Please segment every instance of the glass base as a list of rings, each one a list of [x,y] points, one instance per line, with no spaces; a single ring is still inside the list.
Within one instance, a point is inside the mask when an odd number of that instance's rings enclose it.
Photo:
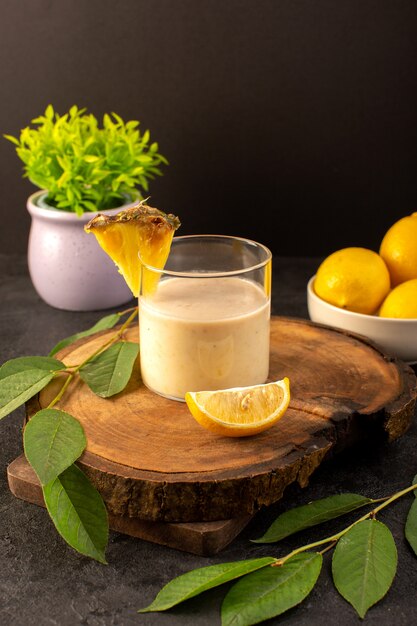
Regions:
[[[143,382],[144,384],[151,392],[156,394],[169,400],[171,400],[185,403],[185,398],[183,397],[177,397],[165,394],[158,391],[149,386],[144,380]]]

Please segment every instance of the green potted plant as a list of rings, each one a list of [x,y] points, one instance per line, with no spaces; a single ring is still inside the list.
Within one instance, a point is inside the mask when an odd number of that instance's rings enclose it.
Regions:
[[[24,166],[24,176],[40,189],[29,197],[27,207],[32,219],[28,249],[28,264],[32,282],[39,295],[50,305],[66,310],[97,310],[119,305],[131,299],[131,293],[114,265],[92,238],[85,235],[84,226],[97,212],[115,213],[142,200],[142,192],[148,192],[149,181],[162,174],[160,167],[168,162],[159,152],[158,144],[150,141],[149,130],[141,134],[138,121],[125,121],[115,113],[104,115],[101,128],[95,116],[73,105],[63,116],[56,113],[52,105],[48,105],[44,114],[32,120],[32,125],[23,129],[18,137],[3,135],[13,144]]]

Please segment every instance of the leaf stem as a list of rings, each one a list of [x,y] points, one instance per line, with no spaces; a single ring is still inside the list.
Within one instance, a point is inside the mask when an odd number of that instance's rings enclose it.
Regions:
[[[71,381],[74,377],[74,373],[68,372],[63,372],[69,375],[68,376],[57,395],[54,398],[49,404],[46,409],[51,409],[60,400],[64,394]]]
[[[130,324],[135,318],[138,314],[138,310],[137,307],[134,307],[133,311],[117,332],[106,342],[95,351],[80,364],[74,367],[73,373],[77,372],[88,362],[97,356],[120,338],[121,338],[124,332]]]
[[[373,509],[372,513],[376,514],[378,512],[390,504],[394,501],[400,498],[404,495],[408,493],[417,489],[417,483],[414,484],[396,493],[389,497],[379,506],[374,509]]]
[[[326,552],[330,550],[335,546],[337,542],[335,541],[333,541],[325,548],[323,550],[319,551],[321,555],[325,554]]]
[[[121,317],[126,314],[131,312],[132,311],[137,311],[138,309],[138,307],[136,306],[134,307],[132,307],[117,313],[117,315],[119,315]]]
[[[66,370],[60,370],[61,374],[63,372],[69,375],[68,376],[57,395],[53,399],[47,407],[49,409],[56,405],[62,397],[77,372],[85,365],[119,339],[130,324],[138,314],[138,307],[133,307],[119,314],[122,315],[132,311],[132,312],[126,321],[122,325],[118,331],[106,342],[85,359],[83,362],[75,366],[68,366]]]
[[[417,488],[417,483],[416,483],[388,497],[373,500],[373,502],[382,502],[381,504],[370,511],[339,532],[335,534],[325,538],[300,547],[292,551],[287,555],[276,560],[271,566],[276,567],[282,566],[285,562],[295,555],[320,546],[328,544],[331,544],[321,551],[322,554],[331,549],[337,542],[337,541],[357,524],[370,518],[374,518],[379,511],[391,504],[391,503]]]

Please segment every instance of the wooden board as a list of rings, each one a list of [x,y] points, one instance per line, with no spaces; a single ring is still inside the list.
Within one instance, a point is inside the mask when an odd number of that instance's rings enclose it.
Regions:
[[[246,525],[252,516],[241,516],[235,519],[214,521],[215,522],[183,523],[156,522],[123,516],[117,516],[109,513],[109,525],[112,530],[138,538],[195,554],[206,556],[215,554],[229,544]],[[41,487],[35,473],[22,454],[8,466],[7,471],[10,490],[16,497],[34,504],[45,507]]]
[[[288,376],[291,382],[292,399],[287,413],[276,426],[254,437],[237,439],[215,436],[195,423],[185,404],[165,399],[149,391],[141,382],[139,367],[135,369],[128,387],[119,395],[107,400],[95,396],[84,383],[74,381],[59,406],[78,418],[87,434],[88,446],[78,464],[101,492],[110,513],[119,518],[166,522],[209,522],[251,515],[263,505],[268,505],[282,497],[285,488],[295,481],[305,487],[311,474],[325,458],[368,436],[376,446],[376,438],[382,433],[394,440],[408,429],[413,415],[416,396],[416,378],[410,367],[386,355],[362,338],[302,320],[274,317],[271,322],[271,380]],[[68,364],[79,364],[112,334],[111,330],[78,341],[57,355]],[[62,383],[56,379],[27,406],[29,415],[48,405]],[[138,328],[127,331],[127,337],[135,342]]]

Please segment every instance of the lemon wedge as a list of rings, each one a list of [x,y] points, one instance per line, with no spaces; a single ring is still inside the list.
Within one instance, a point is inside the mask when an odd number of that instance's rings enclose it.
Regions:
[[[224,390],[210,391],[186,392],[185,400],[192,415],[201,426],[219,435],[234,437],[242,437],[257,434],[273,426],[285,413],[288,407],[290,399],[289,379],[286,377],[281,380],[269,383],[245,387],[238,387]]]

